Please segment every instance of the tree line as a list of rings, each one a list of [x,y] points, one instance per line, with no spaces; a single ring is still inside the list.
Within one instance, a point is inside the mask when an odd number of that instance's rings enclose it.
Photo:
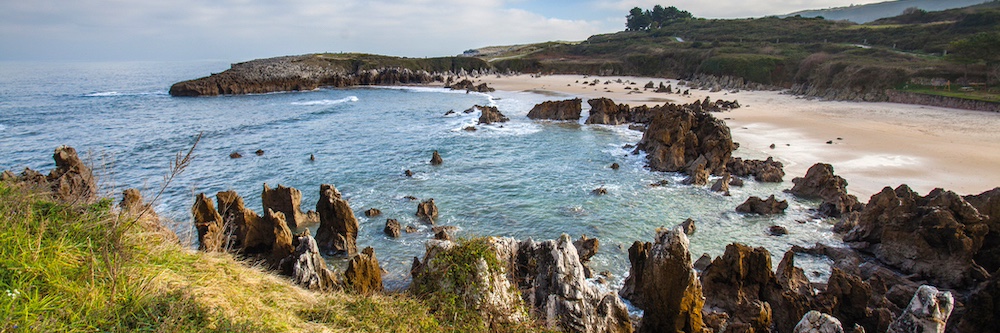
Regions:
[[[693,17],[689,11],[680,10],[674,6],[666,7],[659,5],[655,5],[652,10],[644,10],[638,7],[632,8],[627,16],[626,31],[636,31],[654,29],[658,28],[669,22],[677,20],[689,19]]]

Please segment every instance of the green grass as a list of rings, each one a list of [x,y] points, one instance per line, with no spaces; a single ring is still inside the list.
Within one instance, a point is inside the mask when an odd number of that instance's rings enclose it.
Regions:
[[[174,234],[160,225],[158,219],[147,216],[137,219],[131,215],[119,213],[109,198],[87,205],[58,203],[47,193],[0,181],[0,220],[4,225],[0,230],[0,332],[306,332],[329,331],[358,332],[435,332],[486,331],[470,325],[477,314],[467,309],[436,307],[436,300],[425,301],[404,293],[362,296],[338,292],[318,293],[296,287],[285,279],[235,259],[229,255],[200,253],[180,244]]]
[[[995,89],[978,89],[974,91],[961,91],[959,85],[953,85],[950,90],[944,87],[939,87],[915,85],[911,84],[897,90],[920,94],[932,95],[988,102],[1000,103],[1000,93],[995,92]]]

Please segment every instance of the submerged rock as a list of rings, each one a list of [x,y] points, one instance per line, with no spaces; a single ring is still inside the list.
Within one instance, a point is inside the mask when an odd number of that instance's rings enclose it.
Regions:
[[[758,197],[754,196],[749,197],[745,202],[736,207],[736,211],[742,213],[766,215],[770,215],[782,213],[788,208],[788,204],[786,200],[777,200],[774,195],[770,195],[767,200],[762,200]]]
[[[359,227],[358,221],[348,203],[341,196],[340,192],[332,185],[322,184],[320,188],[320,198],[315,208],[319,214],[320,222],[316,238],[319,248],[326,252],[331,252],[335,255],[346,256],[352,256],[357,253],[356,240]]]
[[[383,213],[378,209],[374,208],[370,208],[370,209],[365,211],[365,216],[368,217],[375,217],[380,215]]]
[[[562,120],[578,120],[581,118],[582,106],[582,100],[578,98],[574,99],[559,101],[547,101],[536,105],[531,109],[527,115],[528,118],[533,119]]]
[[[848,194],[846,188],[848,184],[842,177],[834,175],[832,165],[823,163],[818,163],[811,166],[804,177],[796,177],[792,181],[795,185],[787,192],[806,199],[822,199],[823,203],[819,207],[820,214],[833,217],[839,217],[844,214],[861,210],[863,206],[854,195]]]

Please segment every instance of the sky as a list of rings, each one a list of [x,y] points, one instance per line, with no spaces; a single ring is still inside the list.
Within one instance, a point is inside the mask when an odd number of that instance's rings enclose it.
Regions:
[[[627,11],[634,7],[650,9],[655,5],[674,6],[704,18],[743,18],[785,14],[801,10],[827,8],[879,2],[883,0],[676,0],[668,2],[637,0],[482,0],[472,1],[450,0],[282,0],[30,0],[0,0],[0,60],[29,61],[124,61],[215,60],[238,61],[274,56],[326,52],[360,52],[412,57],[448,56],[484,46],[519,44],[559,40],[570,41],[583,40],[592,35],[624,30]]]

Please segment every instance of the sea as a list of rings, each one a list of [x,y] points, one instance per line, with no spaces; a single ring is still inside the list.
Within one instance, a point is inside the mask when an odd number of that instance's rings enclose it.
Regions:
[[[148,200],[162,190],[153,205],[166,224],[194,249],[196,241],[190,210],[197,194],[234,190],[244,197],[248,207],[261,213],[260,196],[264,184],[290,186],[302,190],[303,210],[315,209],[321,184],[334,184],[350,204],[360,222],[358,248],[374,247],[389,289],[406,287],[412,258],[423,256],[426,242],[434,237],[429,225],[415,217],[417,200],[434,199],[440,212],[437,225],[457,227],[457,237],[499,236],[538,240],[555,239],[566,233],[575,240],[582,235],[600,240],[600,249],[590,264],[595,272],[607,272],[609,290],[619,289],[629,269],[628,248],[636,241],[651,242],[658,227],[673,227],[689,218],[696,220],[696,232],[689,237],[693,261],[704,253],[714,257],[722,255],[727,244],[737,242],[769,249],[774,266],[792,245],[840,244],[831,229],[833,221],[812,217],[817,202],[800,200],[783,192],[797,175],[786,175],[784,183],[759,183],[749,179],[744,187],[731,187],[731,197],[712,192],[708,187],[682,185],[683,174],[651,171],[645,167],[645,157],[629,148],[640,140],[643,134],[626,126],[586,125],[587,103],[581,121],[535,121],[525,116],[536,103],[576,97],[504,90],[486,94],[427,87],[363,87],[218,97],[171,97],[167,92],[172,83],[225,71],[230,64],[223,61],[186,62],[0,62],[0,168],[18,173],[26,167],[46,173],[55,166],[51,154],[60,145],[73,146],[97,173],[102,194],[119,198],[123,189],[138,188]],[[769,217],[735,213],[735,207],[751,196],[766,197],[773,194],[791,204],[786,213]],[[812,280],[820,281],[829,276],[830,260],[798,254],[796,264],[804,268]],[[463,113],[474,105],[495,106],[511,120],[505,124],[477,125],[479,112]],[[177,155],[187,152],[200,134],[190,165],[168,184],[164,182]],[[393,239],[382,232],[388,218],[420,229]],[[763,152],[736,150],[735,157],[766,158]],[[788,228],[788,235],[771,236],[767,229],[774,224]],[[445,162],[437,167],[428,162],[436,149]],[[373,207],[382,211],[382,216],[367,218],[363,212]],[[344,268],[343,259],[328,259],[332,267]],[[607,195],[592,195],[592,189],[605,187]],[[405,177],[404,170],[414,171],[414,177]],[[663,179],[669,185],[653,187]],[[236,151],[244,157],[229,158]],[[608,167],[618,162],[618,171]]]

